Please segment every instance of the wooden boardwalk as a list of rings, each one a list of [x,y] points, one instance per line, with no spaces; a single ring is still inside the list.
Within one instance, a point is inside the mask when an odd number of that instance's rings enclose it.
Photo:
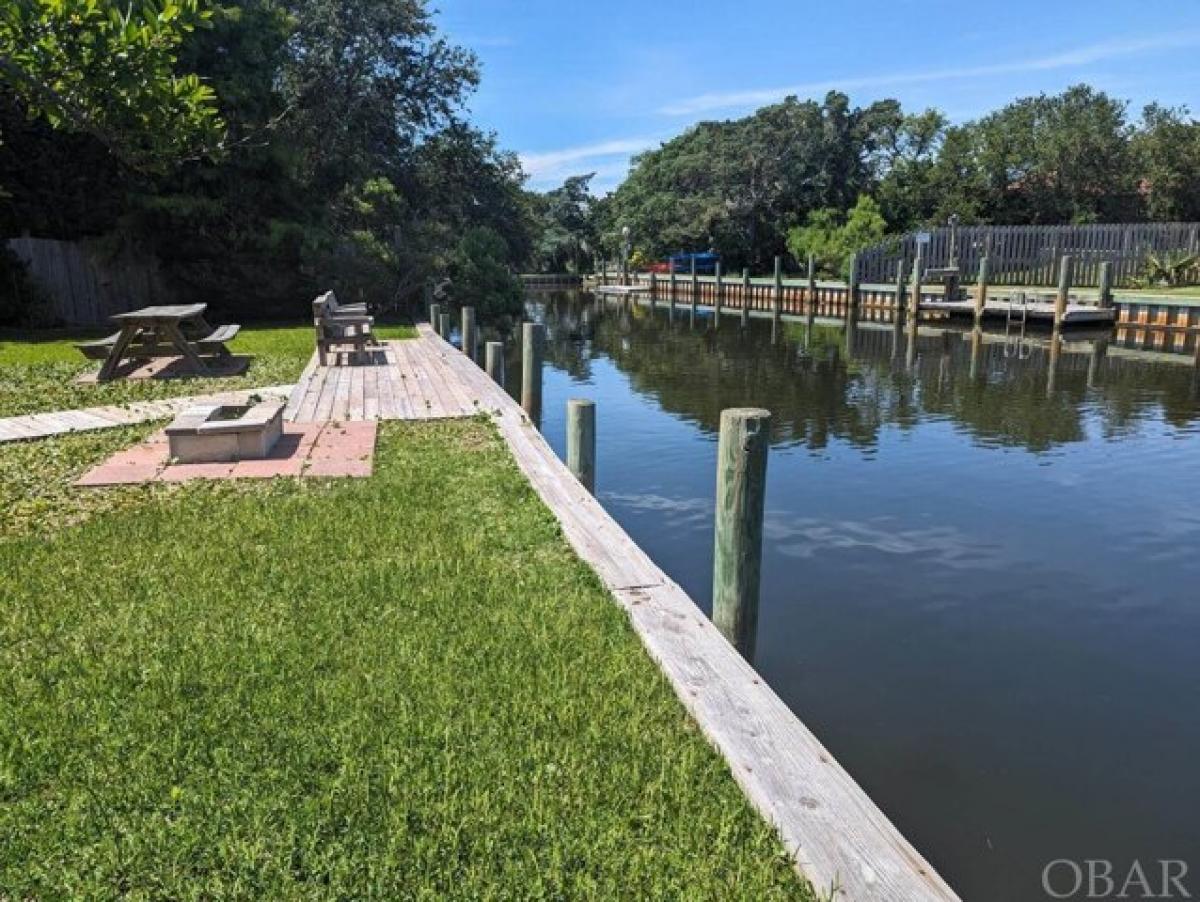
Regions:
[[[320,367],[315,354],[292,393],[284,417],[299,423],[351,420],[426,419],[469,416],[479,412],[479,398],[451,371],[451,360],[466,359],[450,345],[433,336],[431,331],[414,340],[389,341],[357,362],[343,354],[331,356],[332,365]]]
[[[535,491],[558,519],[571,546],[591,566],[629,616],[638,635],[704,733],[724,757],[749,799],[778,832],[800,871],[823,893],[838,887],[837,900],[954,900],[955,894],[803,724],[716,629],[688,595],[663,572],[570,473],[515,401],[478,367],[423,324],[416,340],[391,342],[367,365],[309,367],[289,402],[289,413],[297,419],[424,419],[489,413]]]
[[[68,433],[118,427],[172,417],[193,403],[242,403],[252,396],[286,398],[293,388],[290,384],[231,392],[98,407],[33,414],[0,419],[0,443],[41,438]]]

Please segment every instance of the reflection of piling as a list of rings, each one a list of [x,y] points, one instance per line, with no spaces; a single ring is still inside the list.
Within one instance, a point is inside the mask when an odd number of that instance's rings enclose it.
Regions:
[[[521,404],[526,413],[535,424],[540,422],[542,403],[542,378],[544,327],[541,323],[523,323],[522,336],[522,381]]]
[[[1057,372],[1062,349],[1062,334],[1060,329],[1056,326],[1053,331],[1049,347],[1046,395],[1048,399],[1052,397],[1056,389]]]
[[[594,493],[595,479],[595,405],[593,401],[585,399],[569,399],[567,406],[567,467],[588,491]]]
[[[1087,388],[1092,389],[1097,385],[1102,374],[1104,360],[1105,360],[1110,339],[1106,337],[1094,342],[1090,356],[1087,374]]]
[[[473,361],[477,361],[477,336],[475,314],[475,308],[466,305],[462,308],[461,345],[461,351]]]
[[[748,326],[751,292],[751,278],[749,268],[744,268],[742,274],[742,292],[740,318],[742,327]]]
[[[974,315],[975,324],[979,326],[982,322],[986,306],[988,293],[989,261],[988,256],[984,256],[980,259],[977,285],[975,294]]]
[[[713,585],[713,619],[720,632],[749,660],[753,659],[758,615],[766,471],[771,415],[766,409],[726,409],[721,413],[718,450]]]
[[[1058,287],[1055,300],[1054,313],[1054,329],[1060,329],[1064,323],[1066,314],[1073,273],[1073,260],[1071,256],[1065,255],[1060,258]]]
[[[979,373],[979,366],[984,344],[983,340],[984,336],[983,330],[981,326],[977,325],[972,329],[971,336],[971,352],[969,376],[972,381],[978,379]]]
[[[486,372],[502,389],[506,383],[505,371],[504,346],[501,341],[490,341],[486,343],[485,354]]]

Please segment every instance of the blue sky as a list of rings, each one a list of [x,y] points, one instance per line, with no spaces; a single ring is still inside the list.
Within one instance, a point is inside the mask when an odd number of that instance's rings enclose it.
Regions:
[[[1200,0],[1008,0],[972,3],[961,0],[850,0],[816,3],[805,0],[699,0],[575,2],[564,0],[440,0],[438,22],[448,36],[476,51],[483,65],[483,84],[469,104],[475,124],[497,132],[503,146],[521,153],[533,189],[551,189],[569,175],[596,170],[595,189],[608,191],[623,179],[631,155],[666,140],[698,121],[735,118],[792,93],[820,99],[831,88],[843,89],[858,106],[883,97],[898,97],[909,111],[936,106],[957,122],[974,118],[1019,96],[1057,91],[1082,80],[1130,102],[1135,112],[1148,101],[1187,106],[1200,115]]]

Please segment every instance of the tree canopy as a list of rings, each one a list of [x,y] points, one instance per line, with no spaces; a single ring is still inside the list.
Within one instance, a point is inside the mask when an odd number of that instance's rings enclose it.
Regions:
[[[652,260],[679,251],[718,250],[731,268],[768,269],[774,255],[817,253],[827,271],[837,271],[851,251],[880,232],[899,233],[925,225],[944,223],[952,213],[967,223],[1039,224],[1200,219],[1200,127],[1187,110],[1148,106],[1136,121],[1125,103],[1083,84],[1058,94],[1021,98],[977,120],[954,125],[937,109],[906,113],[897,100],[885,100],[856,108],[843,93],[830,92],[821,103],[790,98],[740,119],[701,123],[634,160],[628,177],[612,194],[594,203],[592,233],[601,251],[618,254],[621,227],[630,226],[635,250]]]

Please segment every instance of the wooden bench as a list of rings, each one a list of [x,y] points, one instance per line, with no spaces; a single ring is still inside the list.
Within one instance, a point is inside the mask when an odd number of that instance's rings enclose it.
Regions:
[[[339,307],[333,292],[326,292],[312,303],[319,361],[322,366],[328,365],[328,353],[348,345],[356,355],[363,353],[368,346],[374,346],[378,344],[372,330],[374,321],[372,317],[356,312],[350,312],[350,307]]]
[[[231,356],[226,343],[234,339],[240,331],[240,325],[230,324],[218,327],[205,337],[192,341],[200,354],[214,354],[220,356]]]
[[[121,333],[117,332],[104,338],[75,344],[76,348],[87,358],[93,360],[106,360],[119,338]]]

